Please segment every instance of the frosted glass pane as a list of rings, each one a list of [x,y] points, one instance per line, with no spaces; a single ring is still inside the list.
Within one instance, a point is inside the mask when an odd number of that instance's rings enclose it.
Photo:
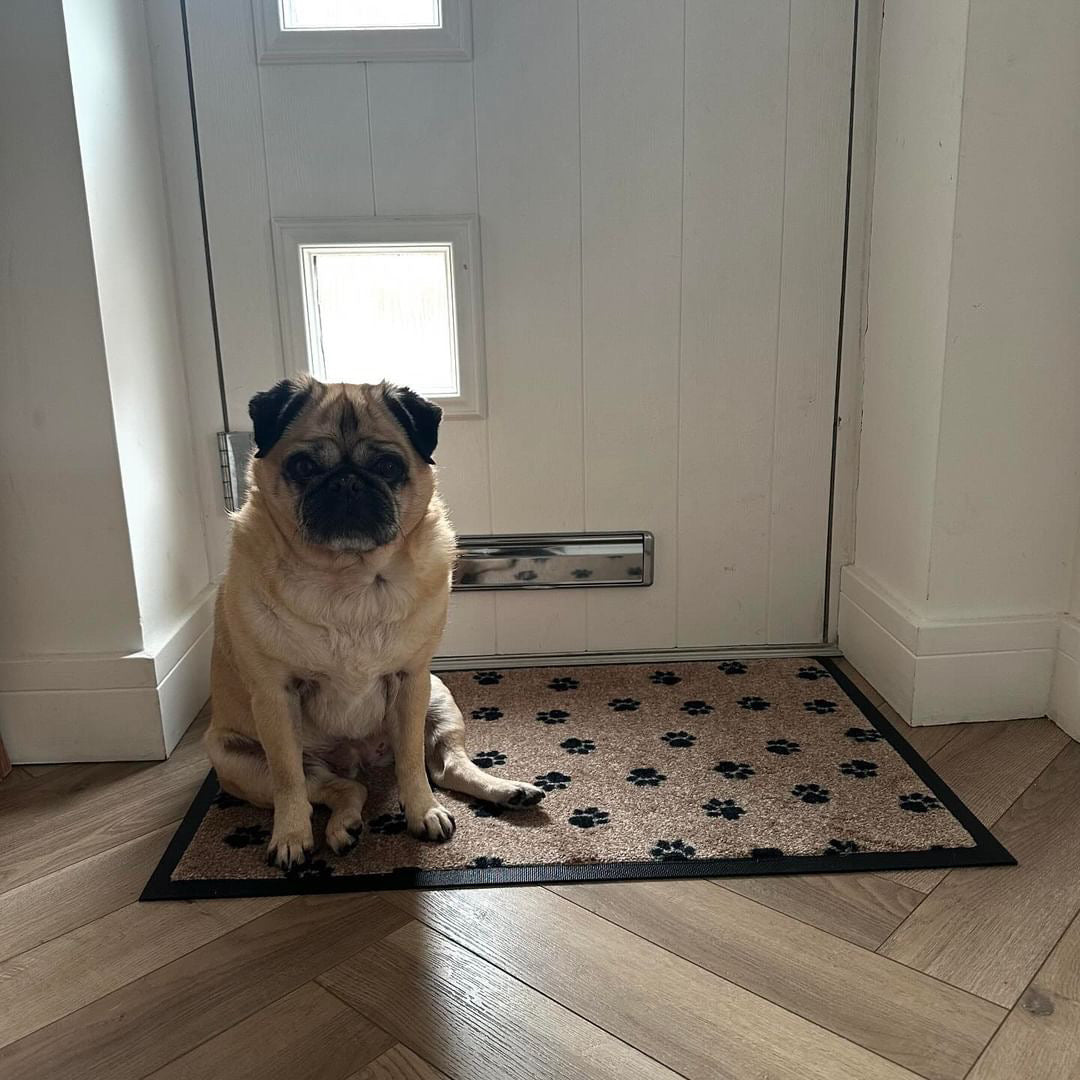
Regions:
[[[436,28],[441,26],[441,0],[281,0],[281,27],[286,30],[325,30],[415,28]]]
[[[304,258],[307,265],[305,305],[307,310],[312,362],[316,375],[333,382],[377,382],[385,378],[430,396],[453,397],[460,394],[452,269],[451,244],[371,245],[306,249]]]

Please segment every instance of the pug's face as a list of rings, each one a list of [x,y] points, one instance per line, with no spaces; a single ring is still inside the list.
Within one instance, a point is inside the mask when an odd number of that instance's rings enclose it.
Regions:
[[[304,542],[333,550],[364,553],[386,545],[409,533],[424,516],[434,490],[431,455],[435,448],[441,409],[408,389],[383,383],[378,385],[324,384],[308,377],[284,381],[252,398],[249,406],[257,449],[253,478],[277,515],[290,518]]]

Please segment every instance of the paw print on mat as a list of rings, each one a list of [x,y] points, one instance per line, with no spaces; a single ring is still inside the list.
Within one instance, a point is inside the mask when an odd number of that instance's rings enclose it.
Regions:
[[[801,747],[799,743],[794,741],[782,738],[768,740],[765,747],[768,752],[780,755],[788,755],[801,752]]]
[[[478,753],[472,758],[472,762],[478,767],[482,769],[487,769],[506,764],[507,759],[505,754],[497,750],[486,750]]]
[[[658,671],[652,673],[649,677],[651,682],[658,685],[675,685],[682,681],[681,677],[670,671]]]
[[[718,670],[730,676],[746,674],[747,668],[744,663],[737,661],[724,661],[718,664]]]
[[[546,792],[550,792],[560,790],[565,790],[571,782],[571,776],[557,771],[551,771],[534,777],[533,783]]]
[[[714,711],[713,706],[702,700],[694,699],[683,702],[679,710],[693,716],[705,715]]]
[[[880,732],[875,729],[868,729],[853,727],[845,731],[845,736],[856,742],[862,743],[875,742],[880,741],[882,737]]]
[[[803,706],[806,711],[818,714],[830,714],[836,711],[838,707],[837,703],[826,699],[813,699],[815,700],[803,702]]]
[[[859,779],[876,777],[878,768],[875,762],[859,759],[854,759],[850,761],[841,763],[839,767],[841,773],[845,775],[849,775]]]
[[[504,861],[500,858],[492,856],[478,856],[467,865],[471,868],[481,869],[496,868],[504,866]]]
[[[941,808],[941,803],[934,797],[925,793],[915,792],[899,796],[899,805],[904,810],[915,813],[925,813]]]
[[[537,713],[536,720],[548,725],[563,724],[570,717],[570,713],[564,710],[558,709],[552,709],[543,711]]]
[[[571,574],[576,579],[587,579],[593,575],[593,571],[588,568],[579,568],[572,569]]]
[[[503,674],[497,671],[477,671],[473,673],[473,680],[482,685],[497,685],[503,680]]]
[[[714,767],[714,771],[722,774],[726,779],[737,780],[746,780],[751,776],[755,775],[755,771],[750,764],[743,762],[726,761],[726,760],[717,763]]]
[[[214,800],[214,805],[220,809],[227,809],[246,805],[245,801],[225,791],[220,791]]]
[[[822,804],[830,801],[830,793],[828,789],[812,783],[794,785],[791,793],[805,803],[812,804]]]
[[[667,779],[666,775],[651,767],[638,767],[630,770],[626,778],[628,782],[640,787],[656,787]]]
[[[834,838],[830,840],[828,845],[823,854],[828,855],[840,855],[856,853],[861,849],[855,841]]]
[[[405,831],[407,827],[407,821],[404,813],[399,811],[380,815],[368,823],[369,830],[373,833],[381,835],[392,835],[399,834]]]
[[[562,677],[554,677],[548,684],[549,689],[557,691],[565,691],[578,689],[580,685],[579,681],[571,677],[560,676]]]
[[[735,821],[745,814],[746,810],[731,799],[722,799],[712,798],[708,803],[701,805],[707,817],[716,818],[721,817],[725,819]]]
[[[283,872],[285,878],[292,881],[313,880],[325,879],[333,875],[335,869],[323,859],[315,859],[303,864],[291,866]]]
[[[472,710],[471,715],[472,719],[488,722],[495,721],[502,718],[504,714],[501,709],[494,707],[487,706],[477,708]]]
[[[684,730],[677,731],[668,731],[661,736],[662,741],[671,747],[676,748],[686,748],[691,747],[698,741],[696,736]]]
[[[770,702],[758,696],[745,696],[739,699],[737,703],[741,708],[752,711],[762,711],[770,708]]]
[[[559,744],[561,748],[572,754],[587,754],[595,751],[596,747],[594,741],[587,739],[579,739],[574,736],[565,740]]]
[[[640,701],[630,698],[615,698],[607,702],[610,708],[618,712],[637,711],[640,706]]]
[[[650,850],[650,854],[655,861],[664,862],[686,861],[693,858],[696,853],[696,849],[681,839],[666,840],[661,838]]]
[[[774,847],[756,847],[751,849],[750,856],[752,859],[763,860],[781,858],[784,854],[781,849]]]
[[[537,572],[530,570],[522,570],[514,574],[514,580],[526,582],[535,580],[538,576]]]
[[[469,808],[473,813],[475,817],[483,819],[500,817],[504,812],[504,807],[479,799],[475,799],[469,803]]]
[[[223,842],[230,847],[238,849],[250,846],[262,845],[268,842],[271,834],[267,828],[257,825],[238,827],[224,837]]]
[[[828,671],[815,666],[805,666],[800,668],[797,674],[798,678],[810,681],[814,681],[831,677]]]
[[[607,824],[609,823],[610,816],[608,811],[602,810],[594,806],[579,809],[575,809],[568,819],[568,823],[582,829],[587,829]]]

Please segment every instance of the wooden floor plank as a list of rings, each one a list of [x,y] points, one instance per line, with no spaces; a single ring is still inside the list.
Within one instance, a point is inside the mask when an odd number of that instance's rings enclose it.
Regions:
[[[502,895],[480,890],[403,895],[394,898],[405,910],[462,945],[484,955],[501,968],[691,1080],[761,1076],[802,1080],[910,1076],[905,1070],[648,941],[565,899],[579,888],[574,886],[558,890],[516,889]],[[749,907],[753,905],[704,881],[675,883]],[[663,882],[631,887],[640,895],[666,893]],[[696,925],[695,934],[713,935],[712,922]]]
[[[973,1063],[1004,1015],[1000,1008],[895,963],[881,963],[882,957],[701,880],[561,886],[553,889],[562,896],[809,1021],[932,1080],[959,1080]]]
[[[1063,732],[1047,719],[1021,720],[962,725],[959,734],[930,759],[931,766],[985,825],[993,825],[1021,794],[1055,758],[1069,740]],[[887,875],[890,880],[928,893],[945,878],[949,870],[896,871]],[[962,877],[968,871],[953,871]]]
[[[923,893],[878,875],[866,873],[845,873],[841,874],[765,875],[754,877],[717,879],[714,883],[836,936],[870,949],[876,949],[925,897]]]
[[[350,1080],[447,1080],[446,1075],[419,1057],[403,1045],[398,1044],[347,1079]]]
[[[150,1075],[155,1080],[237,1080],[343,1080],[393,1046],[392,1038],[312,981],[274,1002]]]
[[[199,739],[202,724],[190,731],[168,761],[159,763],[128,763],[64,767],[30,784],[16,786],[9,794],[0,790],[0,816],[5,824],[0,834],[0,894],[159,828],[182,817],[209,767]]]
[[[1052,952],[970,1074],[970,1080],[1045,1080],[1080,1077],[1080,917],[1076,917]]]
[[[1070,743],[1001,819],[994,832],[1019,861],[1019,866],[980,868],[948,876],[882,946],[880,952],[1009,1008],[1013,1005],[1080,907],[1080,798],[1080,744]]]
[[[187,904],[179,903],[131,904],[0,964],[0,1046],[7,1045],[61,1018],[287,902],[288,898],[264,898]]]
[[[433,930],[414,922],[320,977],[318,981],[454,1080],[675,1080],[676,1074],[559,1004]],[[569,957],[581,950],[575,976],[584,984],[592,984],[591,951],[584,941],[561,941],[558,947]],[[631,984],[649,979],[649,972],[625,968],[624,975]],[[628,991],[626,985],[607,983],[607,993],[617,998]],[[723,1014],[723,999],[714,1002],[713,1019]],[[719,1069],[712,1075],[718,1078],[734,1075]],[[507,898],[524,891],[514,889],[502,893]]]
[[[228,1028],[404,923],[405,915],[371,894],[299,897],[0,1050],[0,1077],[32,1077],[36,1080],[138,1080]],[[174,905],[161,903],[143,906],[174,911],[187,907],[197,910],[207,905]],[[77,952],[69,955],[69,963],[76,963]],[[226,901],[226,907],[244,902]],[[115,946],[122,953],[123,941]]]
[[[178,824],[174,822],[159,829],[0,895],[0,961],[9,958],[102,917],[136,900]]]

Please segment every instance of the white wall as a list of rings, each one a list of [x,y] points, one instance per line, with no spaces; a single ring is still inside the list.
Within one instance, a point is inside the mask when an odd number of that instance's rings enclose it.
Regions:
[[[196,481],[181,348],[146,24],[142,4],[124,0],[66,0],[64,7],[71,72],[119,454],[143,634],[147,643],[156,643],[170,633],[210,581]]]
[[[10,0],[0,5],[0,124],[6,149],[0,156],[0,490],[0,658],[56,653],[132,651],[142,647],[112,411],[60,3],[43,0]]]
[[[1047,710],[1060,614],[1068,605],[1080,499],[1080,143],[1075,116],[1080,94],[1080,8],[1071,0],[1019,5],[1003,0],[942,3],[906,0],[886,3],[882,40],[855,567],[845,572],[841,600],[841,644],[905,716],[921,723],[1040,714]]]
[[[211,588],[194,469],[145,19],[141,3],[17,0],[0,6],[0,130],[17,153],[0,154],[0,264],[4,267],[0,290],[0,442],[5,500],[0,525],[0,732],[15,762],[161,757],[167,754],[207,697]]]
[[[889,589],[917,604],[927,599],[933,504],[926,494],[933,486],[937,460],[959,142],[967,3],[914,0],[887,5],[881,43],[868,305],[856,536],[857,563]]]

